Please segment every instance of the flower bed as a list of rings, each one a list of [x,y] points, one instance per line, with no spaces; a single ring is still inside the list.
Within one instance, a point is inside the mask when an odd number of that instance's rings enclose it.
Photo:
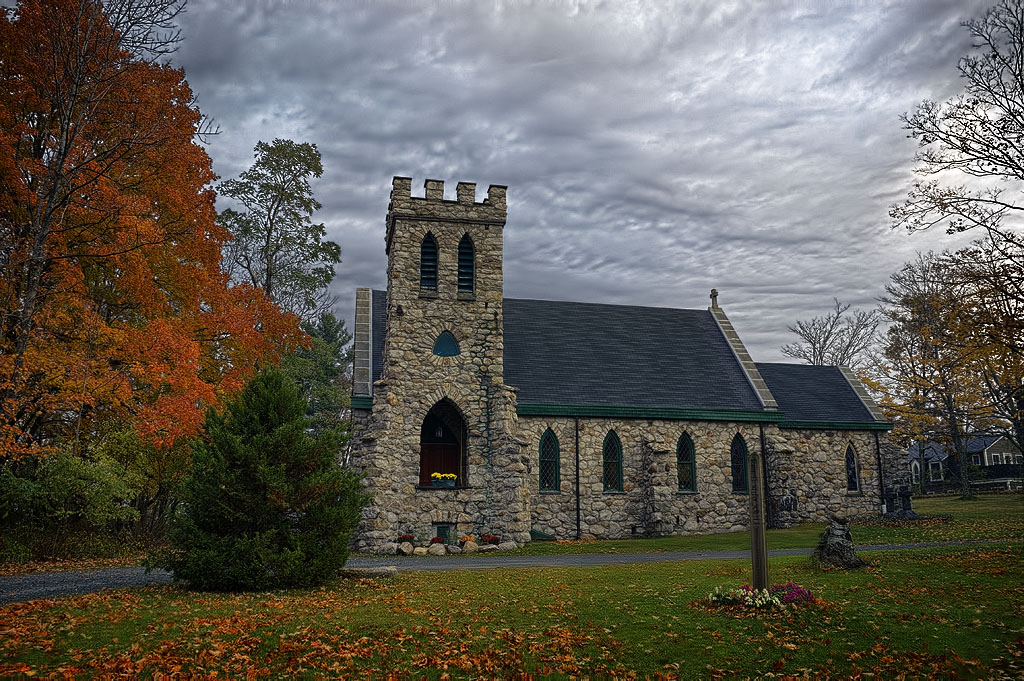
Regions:
[[[814,603],[816,599],[809,590],[791,582],[785,584],[775,585],[767,589],[758,590],[746,585],[731,589],[724,589],[719,586],[709,595],[707,600],[712,606],[733,607],[739,607],[744,609],[763,610],[781,609],[789,605],[798,605],[806,603]]]

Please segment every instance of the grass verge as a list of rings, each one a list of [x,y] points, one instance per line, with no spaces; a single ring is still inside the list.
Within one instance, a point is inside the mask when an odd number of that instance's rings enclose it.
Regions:
[[[743,560],[696,561],[575,568],[407,573],[391,581],[345,580],[329,588],[265,594],[195,594],[173,587],[155,587],[0,607],[0,677],[22,674],[81,677],[123,674],[147,676],[166,674],[231,676],[376,677],[507,676],[524,672],[538,676],[650,676],[668,678],[805,675],[817,678],[845,678],[859,674],[993,678],[1019,673],[1024,647],[1024,557],[1020,543],[865,554],[874,566],[849,573],[812,570],[804,557],[777,558],[770,563],[773,584],[790,580],[808,587],[822,600],[815,604],[762,616],[707,609],[704,599],[716,585],[736,586],[749,580],[749,563]]]

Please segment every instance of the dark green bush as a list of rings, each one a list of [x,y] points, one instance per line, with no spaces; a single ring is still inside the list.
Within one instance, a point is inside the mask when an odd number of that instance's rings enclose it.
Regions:
[[[124,546],[117,538],[117,526],[138,518],[137,512],[129,505],[136,492],[121,476],[119,467],[113,462],[102,458],[94,459],[78,456],[63,451],[51,456],[17,462],[9,461],[0,465],[0,562],[20,562],[31,559],[86,557],[116,553],[118,546]]]
[[[329,430],[312,437],[308,431],[307,406],[293,383],[274,369],[255,376],[238,398],[228,404],[223,416],[211,410],[207,415],[202,439],[194,443],[192,469],[181,485],[179,512],[172,518],[169,538],[172,548],[153,561],[171,570],[176,579],[202,590],[256,590],[321,584],[337,575],[347,559],[350,536],[357,524],[365,498],[358,478],[338,464],[339,443],[337,434]]]

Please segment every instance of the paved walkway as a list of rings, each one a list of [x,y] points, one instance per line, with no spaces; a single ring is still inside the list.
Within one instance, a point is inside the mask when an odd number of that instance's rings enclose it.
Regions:
[[[363,568],[394,566],[400,571],[439,571],[537,567],[572,567],[700,560],[749,558],[749,551],[725,551],[721,552],[674,552],[619,554],[572,554],[527,556],[517,555],[503,555],[399,558],[387,556],[353,556],[346,562],[346,568]],[[43,598],[51,598],[90,593],[105,589],[131,587],[168,583],[172,581],[171,575],[163,570],[154,570],[148,573],[142,567],[127,567],[65,572],[39,573],[0,578],[0,605]],[[857,546],[857,551],[897,550],[1007,542],[1012,540],[975,540],[969,541]],[[784,549],[769,551],[770,556],[809,555],[813,549]]]

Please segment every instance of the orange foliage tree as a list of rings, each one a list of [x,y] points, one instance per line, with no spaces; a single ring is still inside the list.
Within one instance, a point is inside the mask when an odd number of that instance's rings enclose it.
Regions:
[[[261,290],[246,285],[231,287],[220,265],[222,246],[230,235],[215,223],[212,162],[196,140],[204,124],[182,71],[171,67],[165,58],[178,38],[172,26],[183,0],[25,0],[0,20],[0,458],[16,459],[66,441],[77,451],[93,432],[97,420],[116,418],[133,422],[141,436],[160,447],[197,432],[206,407],[241,387],[260,361],[273,361],[281,348],[305,342],[294,316],[283,313]]]

